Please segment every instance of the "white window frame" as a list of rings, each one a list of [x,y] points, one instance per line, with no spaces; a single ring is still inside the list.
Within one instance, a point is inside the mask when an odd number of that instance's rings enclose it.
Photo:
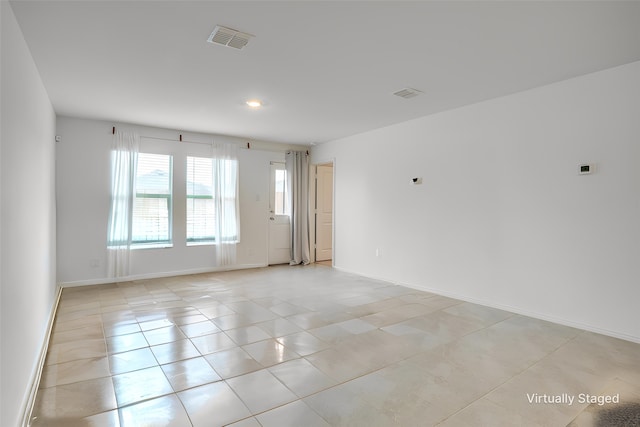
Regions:
[[[185,184],[186,188],[185,197],[185,229],[186,246],[215,245],[215,230],[213,235],[201,237],[202,238],[189,237],[189,207],[188,209],[189,200],[198,199],[212,200],[215,210],[215,205],[216,201],[215,194],[213,194],[213,182],[210,183],[212,193],[209,195],[189,195],[189,163],[190,159],[206,159],[211,161],[211,172],[213,176],[213,170],[215,159],[206,156],[188,155],[186,156],[185,179]],[[216,219],[214,217],[214,228]]]
[[[134,231],[132,227],[132,249],[163,248],[173,247],[173,160],[173,155],[169,154],[153,152],[140,152],[138,155],[138,167],[140,163],[140,158],[146,155],[166,156],[169,160],[169,194],[140,193],[137,182],[134,191],[134,209],[132,212],[131,224],[135,224],[135,209],[136,199],[143,198],[155,198],[166,199],[167,203],[167,239],[141,240],[136,240]]]

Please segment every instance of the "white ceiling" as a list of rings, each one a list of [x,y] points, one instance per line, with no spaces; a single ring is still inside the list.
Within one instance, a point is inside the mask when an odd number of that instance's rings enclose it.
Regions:
[[[591,1],[545,2],[376,1],[255,1],[159,1],[18,1],[11,3],[57,114],[289,143],[319,143],[619,65],[640,60],[640,2]],[[207,38],[217,24],[256,35],[242,51],[206,43]],[[417,98],[403,99],[391,94],[407,86],[425,92]],[[266,105],[256,112],[243,103],[250,98],[262,99]]]

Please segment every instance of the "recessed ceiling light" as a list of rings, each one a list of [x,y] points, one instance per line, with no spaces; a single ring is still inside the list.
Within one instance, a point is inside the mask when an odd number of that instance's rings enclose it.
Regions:
[[[258,108],[262,106],[262,102],[258,100],[249,100],[245,102],[249,107],[254,108]]]

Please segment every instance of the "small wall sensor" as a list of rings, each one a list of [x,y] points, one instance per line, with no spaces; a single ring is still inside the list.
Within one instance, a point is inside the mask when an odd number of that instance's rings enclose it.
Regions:
[[[420,177],[415,177],[411,179],[411,184],[418,185],[418,184],[422,184],[422,178]]]
[[[594,165],[590,164],[580,164],[579,167],[579,174],[583,175],[592,173],[594,170]]]

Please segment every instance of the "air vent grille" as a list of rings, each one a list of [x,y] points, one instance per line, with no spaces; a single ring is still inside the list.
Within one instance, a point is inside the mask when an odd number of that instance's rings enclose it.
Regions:
[[[394,95],[407,99],[415,97],[422,93],[421,91],[415,89],[409,88],[405,88],[400,90],[393,93],[393,95]]]
[[[237,49],[242,49],[249,41],[254,36],[249,34],[240,32],[223,26],[216,26],[207,41],[210,43],[217,44]]]

